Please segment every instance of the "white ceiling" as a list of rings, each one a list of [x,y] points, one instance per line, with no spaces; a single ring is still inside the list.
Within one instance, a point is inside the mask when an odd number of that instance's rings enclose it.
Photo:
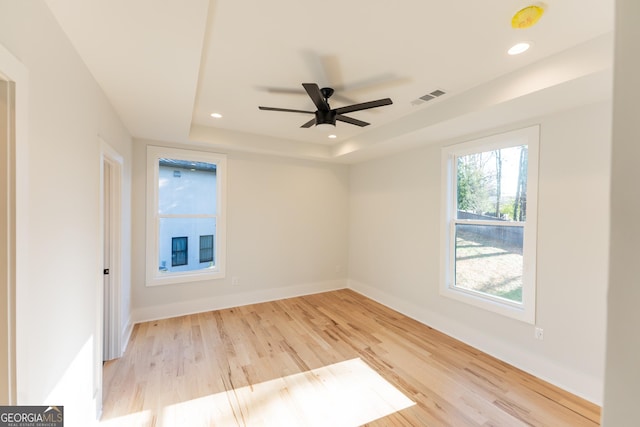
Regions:
[[[613,0],[548,0],[544,16],[535,27],[523,30],[510,28],[511,15],[532,2],[517,0],[460,1],[410,0],[395,3],[379,0],[327,0],[319,3],[300,0],[47,0],[47,4],[134,137],[173,142],[194,142],[228,149],[247,150],[331,161],[354,162],[422,143],[468,135],[558,110],[611,97]],[[316,110],[300,83],[315,83],[336,88],[331,107],[390,97],[394,105],[347,114],[372,124],[363,128],[338,122],[333,141],[316,128],[300,128],[312,115],[257,110],[259,105],[305,110]],[[531,50],[513,58],[505,53],[512,44],[525,40],[533,43]],[[437,89],[447,94],[430,102],[416,102],[419,97]],[[212,111],[224,114],[222,120],[209,117]]]

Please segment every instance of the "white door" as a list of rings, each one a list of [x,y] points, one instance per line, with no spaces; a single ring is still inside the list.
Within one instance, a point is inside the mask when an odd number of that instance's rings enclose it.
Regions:
[[[112,172],[110,163],[104,158],[103,163],[103,246],[103,292],[104,296],[103,303],[103,362],[114,358],[111,354],[112,342],[112,299],[113,293],[111,277],[111,195],[111,176]]]
[[[102,219],[103,259],[102,272],[103,276],[102,329],[102,361],[110,360],[121,356],[121,312],[120,308],[121,264],[120,238],[122,213],[120,200],[121,196],[122,166],[120,159],[115,153],[108,151],[102,154]]]

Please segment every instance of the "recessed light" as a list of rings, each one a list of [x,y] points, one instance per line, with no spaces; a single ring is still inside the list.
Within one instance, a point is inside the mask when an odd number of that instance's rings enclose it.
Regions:
[[[210,116],[217,119],[224,117],[219,113],[211,113]]]
[[[334,134],[330,134],[329,136],[328,134],[328,138],[332,139],[336,139],[337,137],[338,136]]]
[[[526,42],[522,42],[516,44],[509,49],[508,52],[509,55],[517,55],[522,53],[526,51],[531,47],[530,43]]]

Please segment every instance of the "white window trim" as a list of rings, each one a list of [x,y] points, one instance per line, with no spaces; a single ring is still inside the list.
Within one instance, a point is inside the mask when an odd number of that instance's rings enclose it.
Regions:
[[[146,286],[153,286],[175,284],[224,278],[226,261],[226,155],[193,150],[189,150],[152,146],[147,146],[147,183],[146,232]],[[216,266],[212,269],[165,273],[159,275],[158,266],[159,236],[158,231],[159,218],[158,213],[158,184],[159,158],[170,158],[179,160],[207,162],[217,164],[217,204],[216,237],[214,241],[214,252],[216,256]]]
[[[442,148],[441,233],[441,262],[440,295],[447,297],[496,313],[531,324],[535,324],[536,302],[537,202],[539,140],[539,125],[487,137]],[[523,258],[523,277],[522,304],[459,288],[454,286],[455,250],[454,245],[455,233],[453,229],[457,200],[454,196],[456,183],[455,157],[519,145],[528,145],[527,217],[524,227]],[[484,226],[492,222],[482,222]],[[500,226],[510,226],[506,222]]]

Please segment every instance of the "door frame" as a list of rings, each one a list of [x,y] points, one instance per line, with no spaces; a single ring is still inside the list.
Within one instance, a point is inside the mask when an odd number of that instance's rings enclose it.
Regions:
[[[3,379],[0,385],[0,395],[4,405],[17,405],[20,401],[19,382],[27,368],[19,363],[24,352],[20,350],[24,342],[21,338],[19,313],[26,313],[20,306],[25,302],[20,296],[28,280],[28,269],[26,263],[28,251],[28,205],[27,201],[28,155],[28,132],[27,113],[28,91],[28,72],[24,65],[0,43],[0,79],[9,83],[7,87],[12,99],[12,108],[6,111],[2,120],[7,124],[3,139],[0,160],[2,168],[6,173],[3,177],[1,185],[0,218],[3,236],[0,253],[0,264],[3,268],[0,274],[0,301],[4,302],[1,310],[0,343],[3,353],[0,364]]]
[[[2,386],[0,390],[0,404],[9,404],[15,397],[15,272],[15,186],[14,140],[13,136],[15,101],[15,83],[0,74],[0,137],[0,172],[0,200],[0,302],[0,334],[1,348],[0,359]]]
[[[99,265],[103,266],[105,257],[107,254],[110,261],[109,271],[111,289],[109,293],[109,301],[105,301],[105,296],[103,267],[98,271],[100,278],[98,282],[97,297],[97,326],[96,337],[100,337],[96,342],[95,367],[96,401],[98,416],[102,409],[102,369],[105,353],[109,360],[120,357],[122,353],[122,321],[121,317],[122,257],[121,251],[122,243],[122,207],[123,157],[112,147],[98,136],[100,151],[99,161],[100,165],[100,207],[99,247]],[[105,227],[108,227],[109,253],[105,254]],[[105,218],[105,203],[107,195],[109,201],[108,205],[109,211],[108,219]],[[108,179],[109,195],[105,194],[105,179]],[[109,174],[105,175],[105,165],[109,165]],[[105,326],[108,326],[108,336],[104,337]],[[110,307],[108,313],[104,312],[106,306]],[[105,313],[109,324],[105,325]],[[104,348],[104,340],[109,344]],[[104,220],[109,220],[108,226]]]

